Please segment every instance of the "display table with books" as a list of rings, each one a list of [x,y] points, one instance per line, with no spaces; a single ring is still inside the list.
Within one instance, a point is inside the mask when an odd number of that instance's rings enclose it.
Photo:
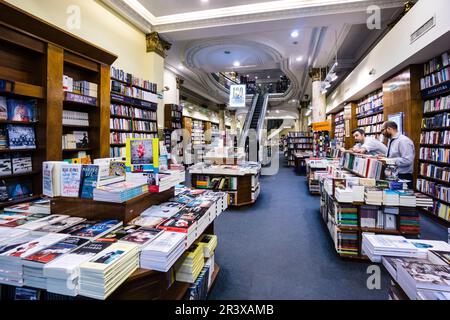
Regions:
[[[189,189],[179,186],[172,194],[172,198],[167,202],[151,206],[131,221],[124,221],[121,216],[104,220],[90,216],[88,220],[84,218],[60,214],[50,214],[50,200],[46,206],[34,206],[6,209],[0,216],[0,281],[2,285],[2,299],[18,299],[24,295],[34,299],[52,300],[57,299],[159,299],[172,298],[205,299],[219,269],[213,258],[218,241],[213,228],[214,219],[227,209],[227,194],[223,192]]]
[[[229,197],[229,204],[232,206],[243,206],[253,204],[257,201],[260,193],[260,184],[259,179],[261,172],[261,166],[259,163],[248,162],[237,165],[211,165],[204,163],[200,163],[193,166],[189,170],[192,176],[192,185],[196,188],[201,189],[223,191],[228,193]]]
[[[420,238],[420,220],[419,207],[433,205],[432,200],[411,190],[403,190],[403,184],[399,183],[360,177],[338,166],[329,165],[326,171],[319,176],[321,200],[320,205],[322,217],[328,228],[334,242],[337,253],[341,256],[347,258],[368,259],[362,244],[363,234],[403,235],[412,238]]]

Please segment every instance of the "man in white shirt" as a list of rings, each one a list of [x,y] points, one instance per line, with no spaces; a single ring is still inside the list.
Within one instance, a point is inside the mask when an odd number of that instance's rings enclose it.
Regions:
[[[411,181],[408,185],[411,189],[413,186],[412,182],[413,180],[414,167],[415,153],[415,147],[413,141],[409,138],[399,132],[398,131],[398,125],[392,121],[388,121],[383,124],[382,133],[385,137],[389,139],[387,158],[394,159],[397,166],[398,166],[399,178],[405,180]]]
[[[357,144],[350,150],[355,153],[362,154],[366,154],[374,156],[385,156],[388,150],[386,146],[380,141],[372,137],[366,137],[364,129],[357,129],[353,131],[353,135]]]

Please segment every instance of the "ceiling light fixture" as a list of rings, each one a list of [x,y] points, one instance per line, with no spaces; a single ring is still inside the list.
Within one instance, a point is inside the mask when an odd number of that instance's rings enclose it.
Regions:
[[[291,32],[291,37],[293,38],[297,38],[299,36],[299,32],[296,30],[295,30]]]
[[[208,0],[201,0],[202,3],[208,3],[210,1]]]
[[[184,70],[184,66],[180,64],[178,67],[179,70]]]
[[[296,61],[299,62],[303,61],[303,56],[300,56],[296,58]]]
[[[239,61],[235,61],[233,64],[234,67],[240,67],[240,65],[241,65]]]
[[[276,110],[276,113],[279,114],[280,112],[280,110]]]

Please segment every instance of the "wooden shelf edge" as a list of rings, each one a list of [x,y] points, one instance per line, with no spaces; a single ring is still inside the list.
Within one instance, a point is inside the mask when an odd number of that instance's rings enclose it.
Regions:
[[[0,91],[0,94],[11,95],[15,95],[33,98],[40,99],[45,99],[46,96],[44,87],[42,86],[34,85],[22,82],[16,81],[14,81],[14,91],[12,92],[7,92]]]

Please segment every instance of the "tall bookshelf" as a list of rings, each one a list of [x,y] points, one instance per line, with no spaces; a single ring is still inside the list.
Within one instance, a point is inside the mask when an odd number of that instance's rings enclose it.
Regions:
[[[295,155],[298,153],[309,151],[312,153],[313,147],[313,135],[309,132],[289,132],[286,138],[285,156],[286,156],[288,162],[288,166],[293,167],[296,165],[295,160]],[[305,165],[306,167],[306,162]]]
[[[85,152],[92,157],[108,157],[108,140],[109,132],[108,123],[101,119],[106,119],[109,106],[109,66],[116,60],[116,56],[80,39],[33,16],[3,1],[0,6],[0,96],[9,99],[24,101],[36,101],[35,120],[29,123],[21,123],[11,120],[1,120],[0,126],[16,125],[33,129],[36,147],[32,149],[11,149],[8,141],[0,151],[1,156],[31,156],[32,167],[30,171],[1,176],[0,178],[9,188],[22,189],[22,195],[13,199],[9,196],[7,201],[0,202],[0,208],[14,204],[31,200],[42,194],[42,161],[57,161],[79,156],[78,151]],[[63,89],[63,77],[67,73],[75,79],[88,81],[97,84],[97,96],[89,99],[80,94],[66,94]],[[63,150],[62,141],[63,134],[75,129],[83,129],[89,132],[89,145],[83,150]],[[89,125],[82,128],[71,128],[67,125],[63,125],[63,110],[81,110],[88,113]],[[27,139],[31,139],[31,135],[27,135]]]
[[[345,148],[345,126],[344,111],[342,111],[332,116],[334,117],[332,118],[334,130],[334,135],[333,139],[336,140],[337,144]]]
[[[157,119],[157,88],[156,84],[150,82],[134,76],[119,69],[111,68],[111,82],[110,131],[110,153],[111,157],[121,157],[125,156],[126,139],[130,138],[154,138],[158,137]]]
[[[383,124],[384,120],[384,112],[383,91],[382,89],[373,92],[359,101],[356,112],[357,116],[357,126],[365,131],[366,136],[370,136],[379,139],[381,135],[381,128]]]
[[[169,153],[173,152],[172,151],[172,135],[174,130],[183,129],[183,107],[175,104],[165,104],[165,127],[164,134],[165,144]],[[182,135],[177,135],[176,143],[179,144],[183,141]],[[182,147],[178,149],[178,156],[181,157],[183,156],[183,149]]]
[[[426,212],[449,224],[450,220],[450,65],[449,52],[446,52],[424,64],[424,77],[420,80],[421,93],[423,100],[423,116],[420,143],[419,174],[417,182],[417,190],[426,194],[434,199],[434,208],[430,211],[426,210]]]

